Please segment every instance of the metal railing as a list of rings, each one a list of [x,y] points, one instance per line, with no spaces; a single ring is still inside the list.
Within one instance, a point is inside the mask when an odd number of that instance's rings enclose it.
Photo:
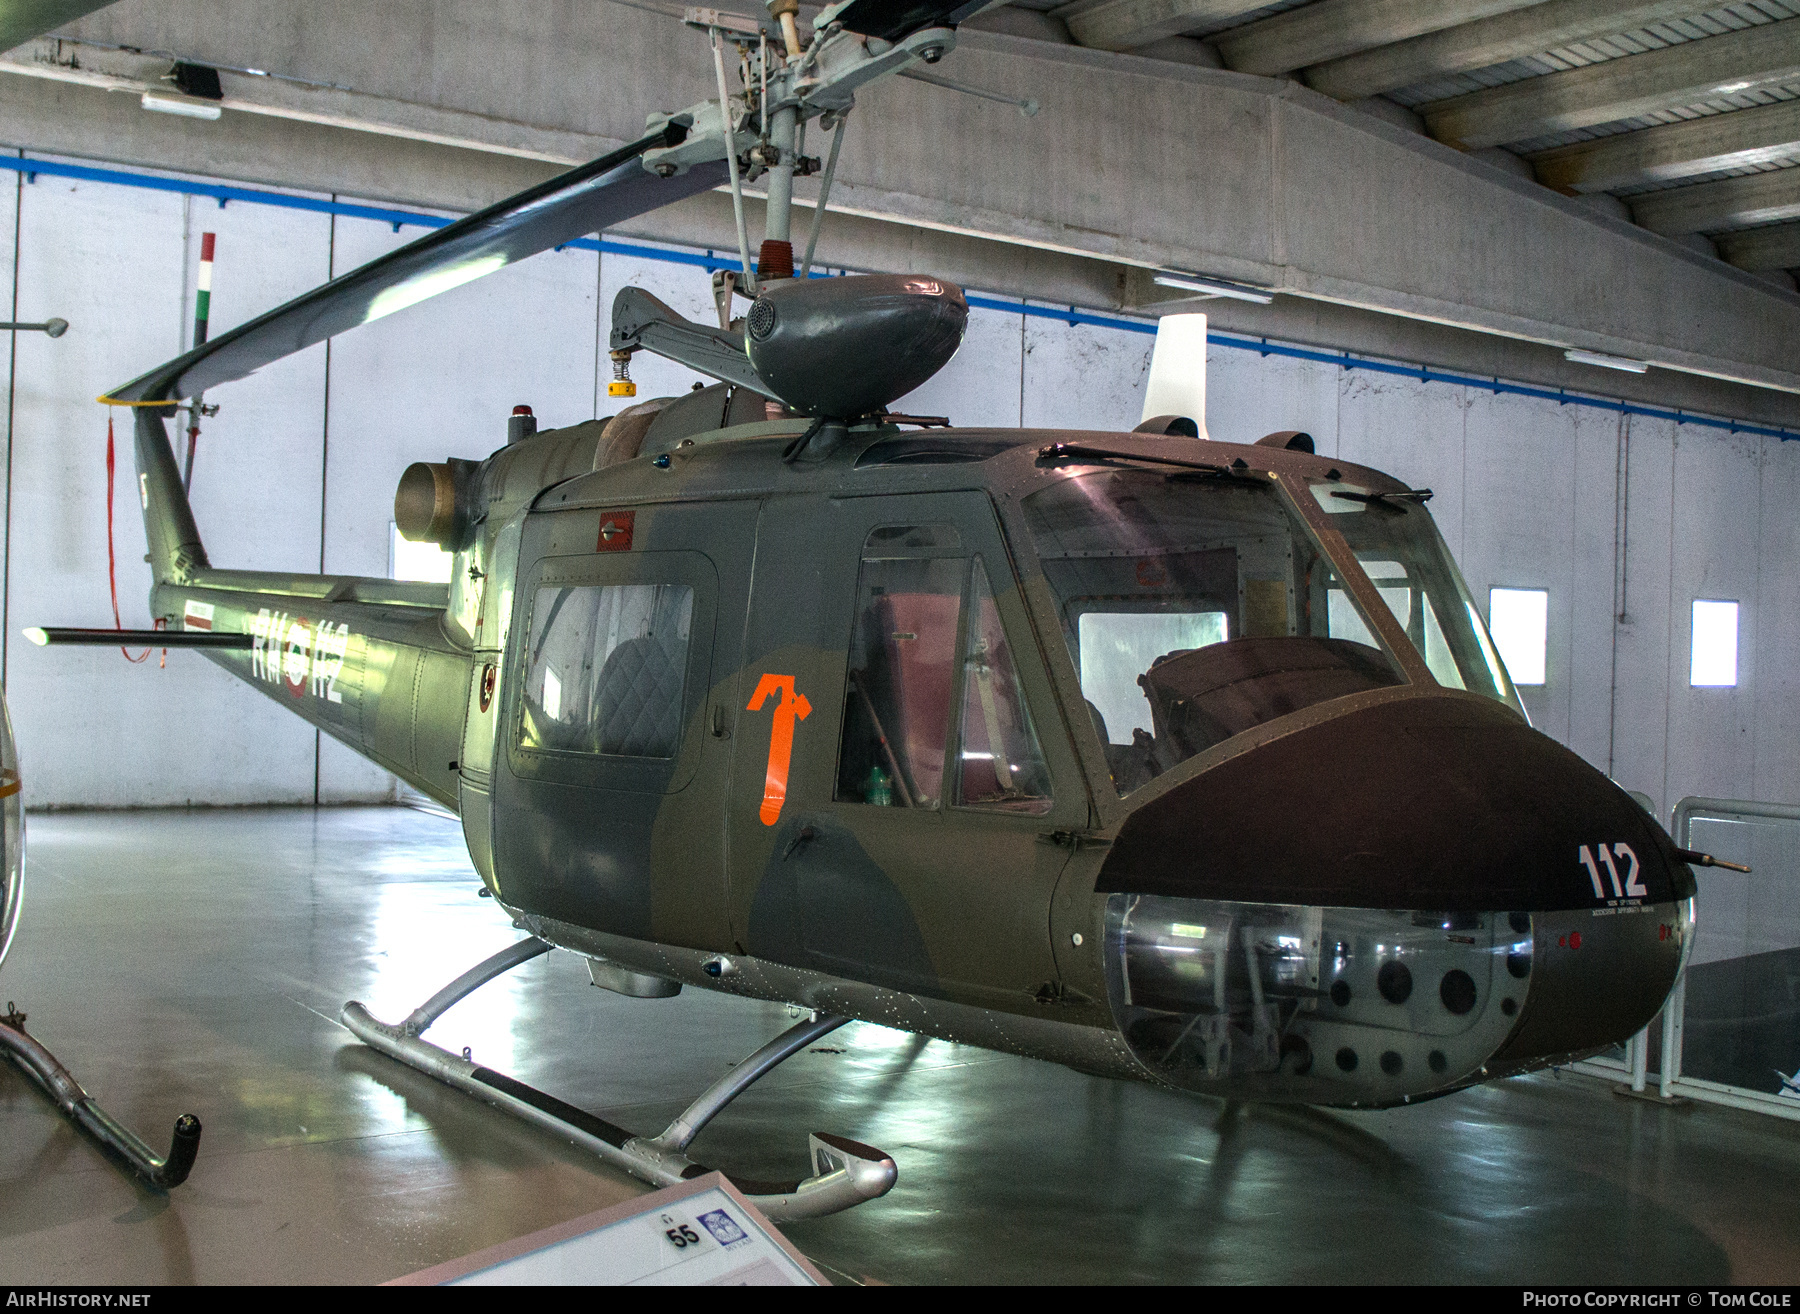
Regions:
[[[1632,1093],[1649,1096],[1654,1046],[1656,1099],[1695,1099],[1800,1120],[1800,1086],[1794,1083],[1800,1063],[1800,806],[1688,796],[1675,805],[1669,830],[1677,845],[1750,865],[1749,876],[1709,867],[1698,871],[1695,944],[1659,1018],[1629,1041],[1621,1058],[1601,1056],[1576,1066],[1597,1075],[1626,1078]],[[1705,1011],[1690,1017],[1691,995],[1696,986]]]

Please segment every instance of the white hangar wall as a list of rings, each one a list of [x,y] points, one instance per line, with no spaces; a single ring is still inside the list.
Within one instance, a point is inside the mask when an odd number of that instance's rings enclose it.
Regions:
[[[1800,444],[1217,346],[1209,355],[1209,427],[1214,437],[1243,442],[1284,427],[1311,431],[1322,452],[1378,467],[1437,494],[1430,506],[1482,604],[1492,586],[1547,589],[1550,600],[1547,683],[1523,692],[1535,723],[1667,810],[1683,794],[1800,799],[1800,517]],[[418,235],[379,221],[41,175],[6,179],[0,247],[20,318],[62,315],[75,327],[61,340],[20,334],[12,373],[10,494],[4,601],[6,686],[34,806],[133,806],[377,801],[394,797],[394,780],[193,654],[129,665],[116,650],[40,650],[18,639],[22,625],[103,623],[107,615],[105,412],[92,398],[188,346],[200,232],[218,233],[212,331],[220,332]],[[605,314],[618,288],[635,281],[699,319],[712,313],[705,272],[665,261],[573,249],[546,254],[278,364],[215,395],[224,408],[202,433],[194,508],[213,561],[237,567],[386,574],[393,486],[407,462],[491,451],[513,403],[530,402],[546,428],[605,413]],[[1124,329],[978,308],[963,350],[943,373],[896,408],[972,424],[1128,429],[1137,420],[1151,339]],[[1694,690],[1688,683],[1690,602],[1697,597],[1740,602],[1739,686]],[[131,472],[128,417],[119,413],[115,528],[121,614],[127,626],[147,624],[143,534]],[[696,376],[671,364],[639,358],[640,396],[685,391]]]

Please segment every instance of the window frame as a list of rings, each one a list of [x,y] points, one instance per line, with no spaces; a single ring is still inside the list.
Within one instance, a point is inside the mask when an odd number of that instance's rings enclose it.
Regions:
[[[1072,734],[1058,676],[1034,622],[1034,608],[1027,599],[1011,528],[992,489],[978,488],[931,490],[879,497],[883,513],[858,519],[858,533],[840,540],[848,558],[849,589],[847,607],[853,612],[860,595],[863,554],[874,531],[901,525],[947,525],[958,531],[959,547],[936,554],[964,563],[954,658],[959,675],[954,686],[946,742],[945,790],[934,808],[880,807],[859,799],[837,797],[836,786],[843,770],[844,725],[837,724],[827,805],[873,821],[877,816],[992,819],[990,824],[1040,831],[1051,825],[1086,825],[1092,821],[1092,800],[1080,747]],[[981,557],[1016,668],[1019,694],[1038,741],[1048,787],[1048,807],[1041,812],[1021,812],[986,804],[961,804],[953,802],[959,779],[965,687],[960,674],[968,640],[973,560]],[[841,710],[849,698],[848,654],[854,615],[846,623]],[[977,512],[970,499],[977,499],[984,513]],[[865,500],[846,499],[846,506]]]

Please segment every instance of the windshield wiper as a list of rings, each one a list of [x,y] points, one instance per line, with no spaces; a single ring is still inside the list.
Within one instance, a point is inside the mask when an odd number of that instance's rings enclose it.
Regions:
[[[1038,455],[1040,460],[1053,461],[1069,460],[1128,461],[1174,467],[1183,473],[1169,478],[1194,477],[1241,479],[1264,485],[1267,479],[1251,471],[1241,459],[1232,466],[1156,455],[1145,455],[1078,443],[1055,443],[1040,449]]]
[[[1414,489],[1395,492],[1354,492],[1334,490],[1330,493],[1332,497],[1380,506],[1395,510],[1403,510],[1402,502],[1410,502],[1420,505],[1432,499],[1434,494],[1432,489]]]

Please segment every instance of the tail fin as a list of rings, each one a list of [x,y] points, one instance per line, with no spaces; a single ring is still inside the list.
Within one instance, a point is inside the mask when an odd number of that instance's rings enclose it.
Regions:
[[[177,413],[173,401],[166,407],[135,407],[135,456],[150,562],[156,581],[161,584],[187,584],[193,582],[194,573],[210,566],[189,502],[166,428],[165,416]]]

